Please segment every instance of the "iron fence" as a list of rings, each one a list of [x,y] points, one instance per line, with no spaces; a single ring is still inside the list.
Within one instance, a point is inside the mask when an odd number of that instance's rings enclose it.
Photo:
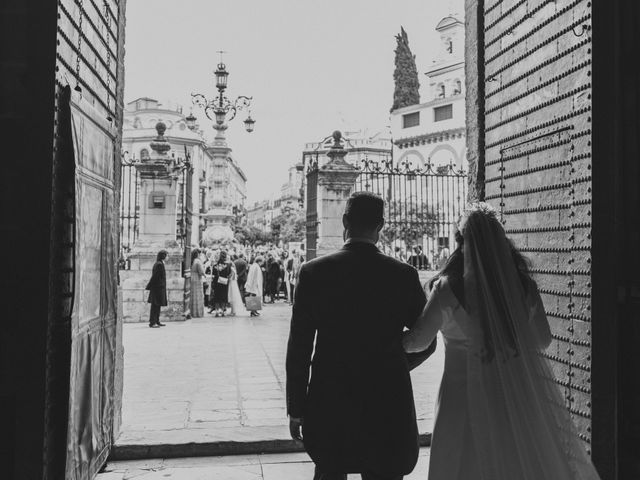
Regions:
[[[380,195],[385,201],[385,224],[380,236],[379,246],[383,252],[414,265],[418,270],[440,268],[455,247],[455,226],[464,208],[467,194],[467,174],[452,164],[435,166],[430,163],[423,165],[415,165],[407,161],[394,165],[392,158],[376,162],[365,158],[358,167],[360,173],[355,182],[354,191],[369,191]]]
[[[385,225],[381,233],[378,246],[384,253],[411,264],[420,270],[437,269],[441,267],[455,247],[455,231],[457,222],[464,209],[467,195],[467,173],[453,164],[435,166],[430,163],[418,166],[406,160],[395,165],[390,154],[389,159],[377,160],[364,159],[356,168],[360,171],[354,185],[354,191],[369,191],[380,195],[385,201]],[[308,258],[314,258],[318,234],[317,187],[319,160],[317,153],[310,157],[306,172],[307,216],[306,231]]]
[[[120,243],[121,249],[119,263],[120,269],[129,269],[128,254],[138,237],[140,208],[139,204],[140,188],[140,179],[138,171],[135,167],[135,161],[123,159],[121,164],[120,221]]]

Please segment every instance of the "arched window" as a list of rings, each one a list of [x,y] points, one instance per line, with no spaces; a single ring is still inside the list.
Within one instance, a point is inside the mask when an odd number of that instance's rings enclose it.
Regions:
[[[452,54],[453,52],[453,42],[451,38],[447,38],[445,42],[445,45],[447,53]]]
[[[437,98],[445,98],[445,85],[442,83],[437,86],[437,94],[436,92]]]
[[[453,95],[458,95],[462,93],[462,85],[460,80],[458,79],[457,78],[454,82]]]
[[[140,152],[140,159],[145,160],[145,159],[149,159],[149,152],[146,148],[142,148]]]

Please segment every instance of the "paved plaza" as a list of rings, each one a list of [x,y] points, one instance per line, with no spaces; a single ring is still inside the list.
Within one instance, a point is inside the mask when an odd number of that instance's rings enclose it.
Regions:
[[[96,480],[125,480],[134,478],[138,480],[297,480],[312,480],[314,467],[305,453],[293,453],[291,454],[247,455],[170,459],[156,459],[116,462],[109,462],[106,467],[104,473],[98,475]],[[405,480],[426,480],[428,471],[429,455],[429,448],[423,448],[420,452],[418,463],[411,475],[405,476]],[[347,479],[352,480],[360,479],[360,475],[349,475]]]
[[[234,317],[214,318],[212,314],[202,318],[167,324],[164,328],[151,329],[145,324],[125,324],[123,336],[125,352],[124,369],[123,418],[121,433],[116,443],[121,446],[223,442],[250,442],[289,439],[285,402],[285,357],[291,307],[282,301],[272,305],[266,305],[260,317],[250,317],[247,313]],[[443,366],[443,350],[441,344],[432,358],[412,373],[420,433],[431,432],[435,400]],[[258,467],[249,463],[247,468],[253,472]]]

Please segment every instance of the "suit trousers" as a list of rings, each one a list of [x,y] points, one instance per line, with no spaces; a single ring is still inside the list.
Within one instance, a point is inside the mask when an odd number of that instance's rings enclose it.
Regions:
[[[316,465],[313,480],[347,480],[347,474],[341,473],[322,473]],[[362,479],[363,480],[403,480],[403,475],[390,477],[385,476],[381,476],[368,472],[364,472],[360,474]]]
[[[159,318],[160,314],[161,306],[158,304],[151,303],[150,308],[150,315],[149,324],[152,325],[161,323]]]

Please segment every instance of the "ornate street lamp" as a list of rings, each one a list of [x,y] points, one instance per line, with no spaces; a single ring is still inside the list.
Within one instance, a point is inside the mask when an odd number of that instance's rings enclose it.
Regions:
[[[197,118],[194,116],[192,112],[185,118],[186,124],[186,125],[190,130],[194,130],[196,127]]]
[[[216,80],[216,86],[218,89],[223,91],[227,86],[229,72],[226,69],[226,65],[221,61],[218,65],[215,72]]]
[[[245,126],[247,132],[251,133],[254,130],[255,120],[251,118],[251,115],[250,112],[247,118],[244,122]]]
[[[203,94],[192,94],[192,102],[196,105],[204,109],[205,113],[209,119],[215,122],[214,128],[217,130],[222,130],[226,129],[225,120],[230,121],[234,119],[238,111],[250,108],[252,97],[242,95],[231,101],[224,93],[227,87],[229,73],[226,68],[226,66],[221,60],[215,72],[216,84],[218,95],[209,101]],[[248,117],[244,121],[247,132],[253,132],[255,121],[249,113]],[[223,52],[218,52],[222,55]]]

